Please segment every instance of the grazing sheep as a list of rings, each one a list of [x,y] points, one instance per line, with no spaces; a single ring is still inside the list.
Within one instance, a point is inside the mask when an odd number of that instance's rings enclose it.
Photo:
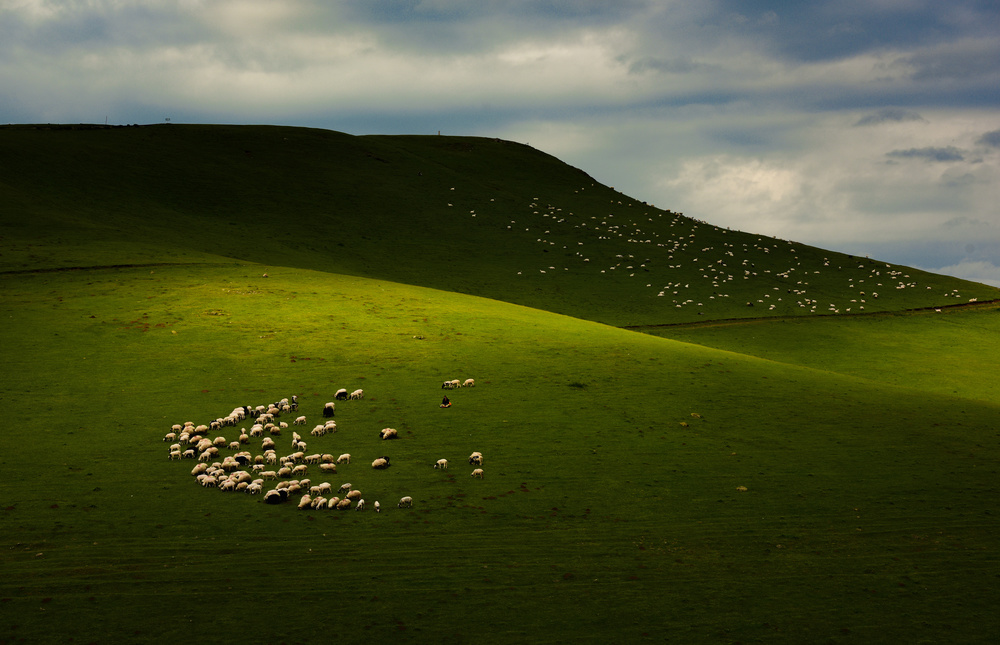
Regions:
[[[327,505],[328,501],[325,497],[314,497],[311,503],[311,508],[319,510],[323,510],[327,509]]]
[[[307,448],[306,442],[301,440],[293,442],[293,447],[296,451],[300,451],[304,452]]]
[[[352,503],[350,499],[343,499],[338,502],[336,509],[339,510],[345,510],[350,508]]]
[[[204,463],[199,463],[192,469],[191,474],[193,476],[197,476],[206,472],[208,468],[208,465]]]
[[[398,508],[412,508],[412,497],[408,496],[404,496],[399,500],[398,504]]]
[[[384,469],[389,467],[389,463],[388,459],[379,457],[372,462],[372,467],[375,469]]]
[[[337,468],[336,464],[332,463],[321,463],[320,466],[321,471],[325,473],[337,473]]]
[[[360,511],[364,510],[365,506],[365,500],[360,498],[355,508],[356,511]]]
[[[361,491],[357,489],[351,489],[346,495],[346,499],[353,501],[361,498]]]
[[[483,455],[479,452],[473,452],[469,458],[469,465],[483,465]]]
[[[345,388],[340,388],[335,394],[335,400],[347,400],[349,395]]]
[[[217,436],[212,442],[213,445],[217,447],[224,447],[228,445],[228,442],[225,437],[221,436]]]
[[[262,451],[272,450],[276,448],[276,445],[274,441],[271,437],[265,437],[262,442]]]
[[[375,501],[373,505],[373,508],[376,513],[380,513],[380,505],[379,501]]]
[[[325,418],[329,418],[335,416],[335,402],[328,402],[324,404],[323,415]]]
[[[303,464],[295,466],[292,470],[292,476],[299,476],[307,474],[308,470],[308,465]]]
[[[348,453],[344,453],[339,456],[336,461],[337,464],[350,464],[351,455]]]
[[[342,486],[338,489],[338,493],[344,493],[349,492],[352,488],[352,484],[350,483],[345,483],[341,485]]]
[[[245,491],[248,494],[252,495],[260,493],[262,489],[262,485],[254,482],[251,482],[247,487]]]
[[[300,500],[298,507],[299,510],[303,510],[311,507],[312,499],[308,494],[304,494]]]
[[[290,478],[292,475],[292,469],[286,466],[279,468],[277,473],[279,477],[284,478]]]
[[[304,459],[306,464],[316,464],[320,463],[321,455],[317,453],[318,454],[307,455]]]
[[[434,468],[437,469],[448,469],[448,461],[445,459],[440,459],[435,463]]]
[[[231,450],[239,450],[240,446],[240,445],[239,441],[233,441],[228,444],[228,448]]]
[[[364,391],[361,389],[357,389],[350,394],[349,397],[352,400],[360,400],[364,398]]]
[[[247,444],[249,440],[249,436],[244,430],[239,436],[238,440],[240,444]]]
[[[171,450],[168,454],[168,460],[180,460],[183,458],[182,453],[179,449],[177,450]]]
[[[299,416],[293,421],[294,425],[306,425],[306,417],[304,416]]]
[[[326,495],[332,493],[332,485],[328,482],[321,482],[317,487],[320,493]]]
[[[394,439],[398,438],[398,434],[396,429],[390,428],[384,428],[379,434],[380,438],[384,440]]]
[[[288,500],[287,492],[283,489],[275,489],[267,492],[264,496],[263,501],[268,504],[280,504]]]
[[[177,432],[168,432],[170,433],[166,433],[163,439],[164,442],[172,442],[177,440],[178,434]]]
[[[182,458],[187,459],[193,459],[197,456],[196,455],[195,451],[192,449],[188,449],[182,452]]]
[[[474,470],[473,470],[471,474],[472,477],[481,479],[484,477],[484,473],[483,469],[479,468],[478,468]]]
[[[469,378],[464,381],[462,385],[464,387],[474,387],[475,383],[474,379]]]
[[[328,501],[328,509],[331,510],[336,509],[342,498],[336,497],[331,497]]]

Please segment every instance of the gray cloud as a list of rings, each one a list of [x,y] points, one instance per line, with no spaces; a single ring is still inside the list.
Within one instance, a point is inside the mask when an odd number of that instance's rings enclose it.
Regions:
[[[918,158],[936,162],[943,162],[960,161],[964,160],[964,152],[955,147],[949,146],[947,147],[936,147],[914,148],[903,150],[896,150],[886,153],[887,156],[897,158]]]
[[[918,113],[912,110],[896,107],[886,107],[865,116],[854,123],[854,126],[867,126],[890,122],[925,121],[925,119]]]
[[[975,141],[978,144],[993,147],[1000,147],[1000,129],[985,133]]]

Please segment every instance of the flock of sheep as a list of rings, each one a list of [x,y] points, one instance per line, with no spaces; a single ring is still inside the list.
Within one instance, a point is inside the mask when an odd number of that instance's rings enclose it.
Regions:
[[[201,486],[229,492],[243,492],[251,495],[260,494],[266,504],[282,504],[299,495],[298,509],[329,510],[364,510],[369,507],[360,490],[345,482],[335,491],[332,484],[326,481],[315,484],[307,476],[313,466],[323,475],[336,474],[338,465],[350,465],[351,454],[307,453],[307,441],[296,431],[292,430],[289,451],[279,455],[281,436],[290,429],[288,423],[280,420],[281,415],[298,412],[297,396],[266,405],[237,407],[227,415],[200,426],[191,421],[173,425],[162,441],[169,443],[168,456],[170,460],[196,460],[190,473]],[[323,409],[324,423],[315,425],[310,432],[312,439],[336,432],[335,402],[326,402]],[[470,476],[483,479],[483,455],[477,451],[469,455],[469,464],[477,466]],[[360,400],[365,396],[361,389],[349,393],[344,388],[336,393],[335,400]],[[382,456],[373,460],[372,469],[381,470],[390,467],[390,457]],[[398,439],[398,432],[392,428],[385,428],[378,432],[381,440]],[[473,386],[474,380],[446,381],[443,387]],[[414,500],[406,494],[397,502],[397,508],[411,508]],[[228,440],[221,432],[241,425],[236,440]],[[292,426],[307,426],[306,416],[295,416]],[[440,459],[433,464],[433,469],[448,469],[448,460]],[[381,511],[381,503],[375,500],[370,506],[376,513]],[[249,448],[258,442],[260,446],[259,452]],[[267,482],[275,482],[272,489]]]
[[[761,290],[747,302],[747,306],[764,306],[768,310],[845,313],[864,311],[866,302],[878,298],[877,288],[898,290],[918,288],[930,289],[888,264],[865,260],[855,266],[832,266],[829,259],[799,257],[794,242],[759,236],[752,242],[723,242],[721,247],[704,244],[700,229],[726,235],[728,230],[669,211],[651,213],[642,209],[646,204],[626,199],[612,200],[607,215],[582,217],[535,197],[526,207],[527,215],[509,220],[508,230],[537,231],[541,236],[535,240],[546,251],[559,245],[571,260],[564,266],[542,266],[536,270],[543,275],[577,270],[650,279],[667,271],[680,270],[672,281],[645,284],[651,294],[669,301],[676,309],[695,308],[700,310],[713,300],[729,298],[729,287],[741,283],[744,294],[750,284],[761,283]],[[846,287],[857,290],[854,298],[831,303],[810,291],[809,282],[815,274],[835,270],[848,281]],[[785,257],[790,256],[789,266],[775,266],[769,258]],[[942,295],[949,298],[963,298],[955,289]],[[586,191],[584,185],[576,193]]]

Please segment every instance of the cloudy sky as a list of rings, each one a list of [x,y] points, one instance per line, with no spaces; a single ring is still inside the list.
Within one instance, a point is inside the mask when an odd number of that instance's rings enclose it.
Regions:
[[[828,0],[773,2],[741,0],[0,0],[0,122],[149,122],[260,123],[312,126],[348,132],[484,135],[524,142],[558,157],[633,197],[720,225],[1000,284],[1000,2],[989,0]]]

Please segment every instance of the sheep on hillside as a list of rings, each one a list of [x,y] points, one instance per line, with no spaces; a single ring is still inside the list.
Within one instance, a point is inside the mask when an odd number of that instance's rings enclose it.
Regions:
[[[412,507],[412,497],[408,496],[403,496],[399,501],[397,507],[400,508],[408,508]]]

